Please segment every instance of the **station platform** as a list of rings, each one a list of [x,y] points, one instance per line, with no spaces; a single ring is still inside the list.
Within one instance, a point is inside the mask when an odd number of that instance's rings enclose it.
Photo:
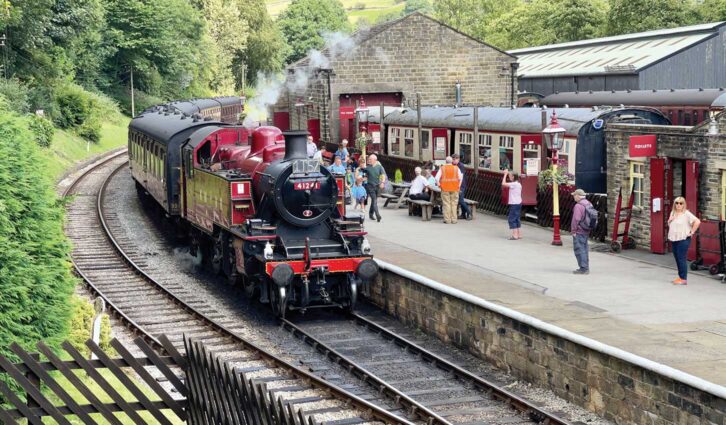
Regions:
[[[563,247],[551,246],[552,230],[523,222],[522,240],[510,240],[506,217],[477,212],[475,221],[459,220],[457,224],[444,224],[440,217],[426,222],[408,215],[407,209],[381,208],[382,221],[366,220],[366,228],[375,257],[484,299],[510,308],[571,331],[683,371],[726,387],[726,284],[704,272],[689,272],[688,286],[675,286],[670,282],[677,277],[673,255],[657,255],[638,250],[628,250],[618,254],[610,253],[606,244],[590,244],[590,275],[572,275],[577,266],[572,247],[572,237],[567,233],[562,233]],[[360,210],[349,210],[349,215],[361,214]]]

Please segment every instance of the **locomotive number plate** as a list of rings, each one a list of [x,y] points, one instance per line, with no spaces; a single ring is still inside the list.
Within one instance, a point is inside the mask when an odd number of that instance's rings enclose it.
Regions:
[[[315,159],[305,159],[303,160],[297,160],[293,161],[292,165],[294,174],[301,174],[320,173],[320,162]]]
[[[316,190],[320,189],[320,182],[318,181],[298,181],[293,184],[294,190]]]

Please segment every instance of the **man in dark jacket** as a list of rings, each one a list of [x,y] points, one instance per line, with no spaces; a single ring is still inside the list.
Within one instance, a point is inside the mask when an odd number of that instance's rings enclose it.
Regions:
[[[459,168],[462,174],[463,178],[460,185],[459,195],[459,199],[458,204],[461,210],[461,215],[459,218],[468,220],[472,220],[471,210],[468,204],[464,201],[465,197],[466,181],[464,164],[460,160],[460,155],[456,153],[452,155],[453,163],[455,165]]]
[[[574,207],[571,225],[571,232],[573,236],[573,243],[574,253],[578,263],[578,269],[572,272],[573,274],[584,275],[589,274],[589,254],[588,241],[590,230],[583,228],[582,224],[585,219],[586,212],[586,208],[592,204],[585,198],[586,194],[583,189],[578,189],[571,193],[576,203]]]

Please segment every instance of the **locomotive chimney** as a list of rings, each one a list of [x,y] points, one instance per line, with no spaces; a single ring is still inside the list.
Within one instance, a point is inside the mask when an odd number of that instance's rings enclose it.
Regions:
[[[303,159],[307,158],[307,137],[310,133],[305,130],[299,130],[295,131],[288,131],[283,133],[285,140],[285,155],[284,160],[297,159]]]

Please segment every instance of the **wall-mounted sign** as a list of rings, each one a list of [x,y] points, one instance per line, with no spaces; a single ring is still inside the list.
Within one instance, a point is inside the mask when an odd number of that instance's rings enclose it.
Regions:
[[[355,117],[355,107],[350,106],[346,107],[347,106],[341,106],[339,109],[339,117],[341,120],[345,120],[354,119]]]
[[[630,136],[629,145],[629,157],[649,157],[657,155],[656,135],[641,135],[637,136]]]
[[[528,176],[537,176],[540,170],[540,159],[538,158],[527,158],[525,164],[525,175]]]

